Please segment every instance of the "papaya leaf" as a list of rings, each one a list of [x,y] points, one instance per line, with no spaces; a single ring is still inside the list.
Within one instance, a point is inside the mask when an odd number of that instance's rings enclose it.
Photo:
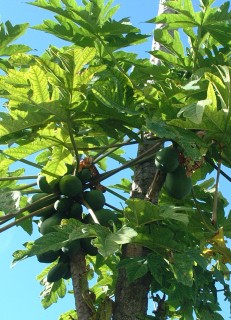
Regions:
[[[211,100],[205,99],[207,100],[201,100],[190,105],[182,108],[178,113],[177,115],[179,118],[182,113],[184,117],[188,119],[192,122],[196,124],[200,124],[202,121],[204,110],[206,106],[211,105]]]
[[[149,271],[147,259],[143,258],[132,258],[128,259],[125,259],[121,260],[118,266],[120,268],[125,268],[128,279],[130,283],[142,277]]]
[[[40,254],[49,251],[56,251],[62,248],[63,247],[65,247],[68,242],[68,237],[69,237],[67,233],[62,231],[54,231],[39,238],[35,240],[33,245],[30,250],[29,255],[31,256]]]
[[[46,309],[52,305],[52,304],[57,303],[59,297],[61,297],[65,296],[66,292],[66,287],[65,283],[63,279],[61,279],[53,283],[45,283],[45,288],[41,294],[41,302],[44,309]]]
[[[138,199],[130,199],[125,202],[129,206],[125,208],[125,218],[129,221],[129,225],[134,226],[139,226],[151,223],[151,222],[165,220],[171,220],[171,219],[179,221],[187,225],[188,223],[188,216],[186,212],[192,210],[186,207],[164,206],[157,206],[147,201]]]
[[[14,41],[22,35],[24,34],[29,25],[28,23],[16,25],[14,26],[9,22],[11,21],[6,21],[5,26],[2,22],[0,25],[0,44],[1,42],[0,56],[6,56],[20,52],[30,51],[30,48],[26,46],[17,45],[13,45],[12,47],[7,46]],[[21,51],[22,49],[26,51]]]
[[[51,160],[49,160],[43,168],[42,171],[51,173],[51,175],[46,174],[48,182],[53,179],[54,174],[59,176],[63,176],[66,172],[67,168],[66,167],[66,163],[71,163],[73,159],[73,157],[68,149],[67,149],[62,146],[54,146],[51,153]]]
[[[191,287],[193,284],[193,270],[194,260],[189,254],[181,253],[175,253],[174,255],[174,259],[173,263],[169,265],[177,281],[180,282],[185,285]]]
[[[139,232],[137,236],[132,239],[132,243],[140,245],[150,249],[150,250],[155,251],[159,249],[164,250],[175,250],[177,243],[174,239],[173,241],[174,234],[171,230],[164,227],[159,226],[156,224],[149,224],[151,225],[146,225],[143,227],[139,229]]]
[[[70,310],[60,315],[58,320],[69,320],[71,319],[76,320],[78,319],[76,313],[76,311],[74,310]]]
[[[37,104],[49,101],[48,82],[47,76],[46,75],[42,68],[37,65],[34,65],[30,67],[29,74],[29,80],[31,84],[31,87],[33,91],[33,99],[36,103]]]
[[[112,188],[114,188],[120,190],[121,190],[125,193],[130,193],[131,187],[131,181],[125,178],[123,178],[122,177],[121,182],[120,184],[111,185],[107,187]]]
[[[10,213],[14,213],[18,211],[20,207],[19,207],[21,195],[22,194],[18,191],[8,191],[6,190],[5,192],[1,190],[0,197],[0,205],[1,211],[5,213],[6,214]],[[1,188],[2,190],[2,187]]]
[[[21,250],[16,250],[13,254],[13,260],[11,265],[13,268],[16,264],[16,263],[23,260],[29,256],[29,254],[34,242],[32,241],[30,241],[23,244],[23,246],[27,249]]]

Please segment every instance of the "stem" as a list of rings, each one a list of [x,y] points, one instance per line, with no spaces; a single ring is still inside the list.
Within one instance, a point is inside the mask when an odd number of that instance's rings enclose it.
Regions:
[[[118,168],[111,170],[105,173],[101,174],[95,179],[93,180],[94,184],[95,182],[99,182],[104,180],[121,171],[128,168],[146,161],[154,156],[155,151],[157,151],[160,147],[162,145],[163,141],[160,139],[155,145],[146,151],[144,152],[139,156],[138,157],[127,162]],[[89,187],[89,183],[86,187],[87,188]]]
[[[26,206],[21,209],[16,213],[10,213],[4,216],[0,217],[0,221],[3,220],[3,221],[8,219],[10,216],[11,218],[15,217],[20,214],[26,211],[31,209],[34,206],[38,204],[40,204],[45,201],[48,200],[52,199],[52,198],[56,199],[58,195],[59,194],[54,193],[49,195],[48,195],[34,202],[33,203]],[[42,212],[44,208],[42,208],[36,211],[35,211],[37,215],[37,212]]]
[[[121,210],[107,203],[105,203],[105,207],[106,206],[114,210],[115,211],[119,212],[119,213],[123,214],[123,210]]]
[[[68,130],[70,138],[73,148],[76,161],[76,163],[74,173],[75,175],[78,172],[79,168],[79,154],[78,150],[74,137],[71,125],[69,119],[67,122]]]
[[[218,166],[216,180],[215,189],[213,205],[212,222],[215,224],[217,224],[217,211],[218,197],[219,181],[220,175],[221,163],[222,163],[220,159],[218,162]]]
[[[102,159],[109,155],[113,152],[120,148],[122,146],[124,146],[130,144],[132,143],[130,142],[132,139],[129,139],[127,140],[122,144],[116,144],[115,142],[110,146],[111,150],[109,150],[108,146],[106,149],[107,151],[106,152],[102,154],[102,152],[100,155],[96,155],[95,159],[94,160],[94,164],[95,164],[101,160]],[[139,143],[135,141],[136,142],[132,142],[135,143]]]
[[[205,157],[206,162],[208,162],[214,169],[218,170],[218,166],[210,159],[206,156]],[[230,182],[231,182],[231,177],[224,172],[224,171],[220,169],[220,174]]]
[[[18,159],[12,156],[5,153],[1,150],[0,149],[0,154],[1,154],[6,157],[14,161],[14,162],[18,161],[30,166],[37,168],[41,170],[44,168],[42,166],[32,162],[28,160],[22,159]],[[43,170],[43,172],[54,177],[58,178],[59,176],[53,173],[49,172],[45,170]]]
[[[83,199],[82,198],[82,202],[84,205],[88,210],[88,211],[90,214],[93,220],[96,224],[100,224],[94,212],[87,202]]]
[[[51,208],[53,207],[53,204],[50,205],[45,207],[44,207],[31,213],[16,220],[1,228],[0,229],[0,233],[1,233],[11,228],[12,227],[17,225],[23,221],[28,219],[34,216],[38,215],[42,213],[44,209]]]
[[[114,191],[109,188],[105,187],[105,190],[110,193],[114,195],[124,201],[128,200],[127,199],[118,193]]]
[[[32,179],[37,179],[37,175],[35,176],[28,176],[12,177],[2,177],[1,176],[0,181],[5,181],[20,180],[24,180],[29,179],[27,180]]]

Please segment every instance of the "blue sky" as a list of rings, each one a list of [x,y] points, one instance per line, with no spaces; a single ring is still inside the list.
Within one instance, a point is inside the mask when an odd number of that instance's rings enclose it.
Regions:
[[[29,240],[29,236],[17,227],[0,234],[0,254],[1,259],[0,264],[1,268],[0,277],[1,288],[0,293],[1,308],[0,309],[0,320],[7,320],[19,319],[28,320],[56,320],[60,314],[70,309],[74,308],[74,301],[73,297],[70,293],[63,299],[45,311],[41,306],[39,297],[42,287],[35,279],[45,266],[44,264],[39,264],[35,258],[28,259],[23,262],[18,263],[14,268],[10,268],[12,260],[12,253],[16,250],[22,248],[21,244]],[[47,19],[52,16],[49,12],[29,5],[24,2],[17,0],[0,0],[0,21],[4,22],[10,20],[12,24],[16,24],[29,22],[31,26],[41,23],[43,19]],[[158,4],[158,0],[115,0],[115,4],[121,3],[121,8],[117,15],[118,18],[127,17],[131,17],[132,22],[145,33],[151,34],[154,27],[150,24],[143,23],[157,14]],[[60,40],[53,38],[55,37],[28,28],[28,32],[18,42],[26,44],[35,50],[34,53],[38,54],[42,52],[51,44],[61,47],[64,43]],[[142,56],[149,57],[147,52],[151,47],[151,37],[149,42],[145,43],[137,52]],[[230,192],[227,181],[222,178],[221,182],[222,190],[227,198],[231,201]],[[228,304],[224,304],[223,309],[223,313],[228,320],[229,314],[229,308]],[[224,2],[224,1],[216,1],[216,6]],[[34,234],[34,239],[38,238],[38,234]],[[195,1],[196,5],[200,1]]]

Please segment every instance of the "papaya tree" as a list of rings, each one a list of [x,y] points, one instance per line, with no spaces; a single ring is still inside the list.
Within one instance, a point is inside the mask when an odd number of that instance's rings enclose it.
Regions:
[[[36,256],[38,262],[45,265],[38,279],[43,287],[42,304],[46,308],[65,295],[67,283],[73,283],[73,308],[62,315],[60,319],[99,320],[168,319],[224,319],[220,312],[221,291],[225,300],[231,302],[229,283],[231,256],[228,240],[231,236],[231,216],[226,209],[228,202],[222,194],[219,185],[221,175],[230,183],[231,178],[227,173],[231,166],[231,120],[230,91],[231,81],[230,54],[231,32],[229,2],[215,8],[213,0],[202,0],[199,9],[194,9],[192,0],[160,1],[165,10],[147,22],[161,26],[155,29],[151,58],[141,58],[129,48],[148,40],[149,36],[144,34],[126,18],[116,20],[115,15],[119,7],[110,0],[82,0],[81,5],[74,0],[36,0],[29,4],[55,13],[54,19],[44,21],[33,28],[48,33],[68,42],[66,46],[58,48],[51,44],[42,55],[31,54],[28,46],[12,44],[14,40],[27,30],[28,24],[14,26],[9,22],[1,25],[0,74],[0,97],[5,101],[0,123],[1,159],[0,176],[0,199],[9,199],[1,206],[0,233],[19,225],[28,235],[28,241],[13,254],[13,263]],[[150,313],[147,306],[150,300],[155,304]],[[33,235],[38,232],[41,236],[34,240]],[[28,175],[28,166],[35,174]]]

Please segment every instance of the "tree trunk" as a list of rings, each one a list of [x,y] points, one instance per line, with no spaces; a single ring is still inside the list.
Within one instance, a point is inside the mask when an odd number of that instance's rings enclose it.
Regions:
[[[115,304],[113,320],[134,320],[147,314],[148,304],[148,294],[150,287],[151,275],[148,273],[144,276],[131,283],[127,280],[126,270],[120,267],[119,271],[115,293]],[[156,175],[157,171],[155,166],[154,157],[149,160],[144,162],[136,166],[134,172],[134,179],[132,185],[131,198],[138,198],[143,199],[147,198],[148,191],[153,183],[153,179]],[[141,257],[146,255],[148,251],[144,248],[138,245],[128,244],[123,247],[122,252],[122,259],[128,258]],[[151,140],[151,134],[146,134],[143,144],[140,144],[138,150],[138,157],[155,145],[155,141]],[[162,185],[161,181],[153,194],[152,199],[146,199],[155,202],[159,191]]]
[[[89,320],[91,319],[94,312],[90,307],[89,299],[88,298],[89,294],[87,276],[87,269],[86,265],[85,254],[82,252],[76,252],[71,255],[71,271],[73,286],[75,301],[76,308],[78,315],[78,319],[81,320]]]
[[[129,282],[124,268],[120,268],[118,272],[118,276],[115,293],[115,305],[113,315],[113,320],[134,320],[139,319],[147,315],[148,305],[148,293],[150,289],[151,276],[149,272],[144,276],[131,283]],[[141,163],[135,167],[131,193],[131,198],[136,198],[145,199],[156,204],[158,203],[158,195],[166,177],[159,172],[158,172],[155,166],[154,157],[149,160]],[[129,244],[122,247],[122,259],[146,256],[148,250],[140,246]],[[150,148],[154,146],[156,142],[150,139],[153,135],[146,132],[144,142],[139,145],[137,157]],[[164,5],[165,0],[160,0],[158,14],[172,12],[171,10]],[[158,50],[156,49],[167,50],[153,39],[152,46],[152,50]],[[150,60],[153,64],[159,65],[161,62],[153,56]],[[155,26],[160,29],[163,25],[159,25]]]

